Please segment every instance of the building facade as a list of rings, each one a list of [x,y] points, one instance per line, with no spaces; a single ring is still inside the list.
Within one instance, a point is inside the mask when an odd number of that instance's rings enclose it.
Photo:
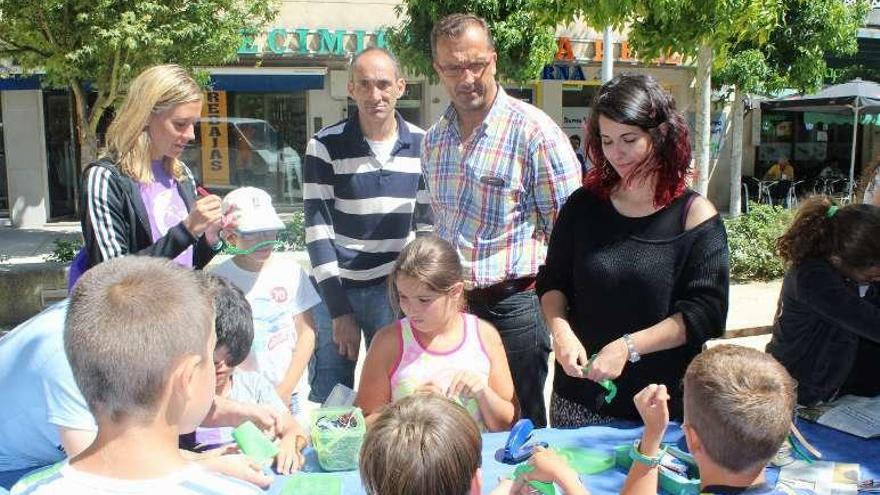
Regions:
[[[348,64],[352,55],[368,46],[386,46],[385,29],[396,22],[394,8],[398,1],[351,0],[336,2],[308,1],[283,1],[276,21],[256,33],[247,33],[238,49],[239,59],[235,65],[205,68],[211,73],[212,88],[206,95],[203,120],[196,129],[197,139],[182,157],[208,189],[222,192],[243,184],[267,189],[281,206],[301,203],[301,161],[307,141],[317,130],[347,117],[354,107],[347,94]],[[13,226],[38,227],[52,220],[75,218],[79,179],[69,93],[40,88],[39,77],[0,79],[0,215],[7,215]],[[555,61],[546,67],[540,80],[524,85],[504,85],[508,92],[541,108],[559,123],[566,133],[583,135],[583,126],[593,94],[599,85],[602,57],[613,57],[616,73],[624,71],[651,74],[673,93],[679,106],[693,123],[694,70],[675,58],[645,62],[633,59],[624,33],[615,33],[613,46],[603,47],[602,34],[578,23],[557,28],[559,49]],[[422,127],[429,127],[445,110],[449,101],[443,88],[422,77],[407,77],[407,92],[397,103],[405,118]]]

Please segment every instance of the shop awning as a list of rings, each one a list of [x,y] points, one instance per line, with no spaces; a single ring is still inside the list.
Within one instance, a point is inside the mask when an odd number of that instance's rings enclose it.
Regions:
[[[283,92],[298,91],[324,88],[324,80],[327,70],[321,67],[309,68],[248,68],[225,67],[208,69],[213,90],[252,92]]]
[[[41,80],[39,75],[30,75],[26,76],[22,75],[12,75],[7,77],[0,77],[0,91],[9,90],[35,90],[41,88]]]

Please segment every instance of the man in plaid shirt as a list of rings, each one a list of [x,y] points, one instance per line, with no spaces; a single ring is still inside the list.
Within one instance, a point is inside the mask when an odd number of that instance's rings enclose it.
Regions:
[[[547,242],[558,211],[571,193],[581,185],[580,164],[566,136],[554,121],[537,108],[508,96],[495,80],[496,56],[490,32],[484,20],[473,15],[453,14],[434,25],[431,38],[434,67],[450,96],[451,104],[439,121],[428,131],[422,153],[422,165],[434,213],[436,234],[452,243],[460,255],[470,287],[467,298],[469,311],[496,325],[504,343],[523,417],[530,418],[539,427],[547,424],[542,390],[547,376],[550,341],[534,289],[535,276],[544,260]]]

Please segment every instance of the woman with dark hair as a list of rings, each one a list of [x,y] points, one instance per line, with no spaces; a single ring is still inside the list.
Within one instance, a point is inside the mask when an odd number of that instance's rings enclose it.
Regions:
[[[550,414],[552,426],[575,427],[606,422],[613,418],[639,419],[631,397],[650,383],[664,383],[673,395],[672,415],[681,417],[680,383],[689,362],[701,349],[704,341],[722,334],[727,314],[729,271],[726,235],[721,219],[709,201],[686,188],[691,156],[687,125],[675,108],[674,100],[653,78],[641,75],[620,75],[602,86],[595,97],[587,127],[587,154],[594,166],[585,178],[584,187],[574,192],[560,212],[551,237],[546,262],[537,280],[543,313],[553,337],[556,365]],[[619,390],[612,402],[603,401],[605,389],[599,384],[612,379]]]
[[[880,361],[877,357],[880,352],[880,232],[880,207],[858,203],[838,208],[828,196],[816,196],[803,202],[791,227],[777,242],[778,252],[790,266],[784,278],[771,340],[766,350],[783,364],[798,383],[798,404],[811,405],[845,394],[872,396],[880,394]]]

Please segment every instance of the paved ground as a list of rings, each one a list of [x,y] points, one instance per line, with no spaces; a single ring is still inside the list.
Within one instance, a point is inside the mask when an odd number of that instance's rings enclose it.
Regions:
[[[50,224],[40,229],[17,229],[10,227],[0,227],[0,263],[20,264],[25,263],[39,263],[45,261],[45,256],[53,252],[55,239],[70,240],[81,239],[79,222],[63,222]]]

